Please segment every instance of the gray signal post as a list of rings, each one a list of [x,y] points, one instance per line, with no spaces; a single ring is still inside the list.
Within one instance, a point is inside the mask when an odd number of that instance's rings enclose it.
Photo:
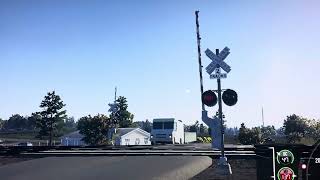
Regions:
[[[231,67],[226,63],[223,61],[230,53],[230,49],[226,46],[219,54],[219,49],[216,49],[216,54],[214,54],[211,50],[207,49],[205,52],[206,54],[212,61],[206,68],[207,73],[209,74],[211,79],[217,79],[217,83],[218,87],[217,91],[218,93],[218,104],[219,108],[218,111],[219,114],[217,119],[216,117],[212,119],[208,117],[207,113],[208,112],[204,110],[202,116],[203,121],[211,128],[215,128],[217,131],[220,127],[221,136],[220,134],[221,140],[219,149],[221,149],[221,156],[218,163],[218,169],[217,169],[219,174],[228,175],[232,174],[231,167],[229,163],[227,161],[227,157],[225,156],[224,147],[224,132],[222,106],[222,99],[221,92],[222,94],[221,85],[221,78],[226,78],[226,74],[222,75],[220,71],[220,68],[224,70],[224,71],[228,73],[231,71]],[[217,120],[221,122],[219,126],[215,126],[213,122]],[[217,147],[217,144],[212,143],[214,149],[215,148]],[[215,74],[211,74],[215,71],[216,71]]]
[[[221,89],[221,82],[220,78],[217,78],[218,90],[218,101],[219,111],[218,109],[219,113],[219,118],[221,122],[221,156],[224,157],[225,157],[224,150],[224,132],[223,121],[222,110],[222,106]],[[216,54],[218,57],[219,53],[219,49],[216,49]],[[220,68],[219,64],[218,67],[219,68]]]

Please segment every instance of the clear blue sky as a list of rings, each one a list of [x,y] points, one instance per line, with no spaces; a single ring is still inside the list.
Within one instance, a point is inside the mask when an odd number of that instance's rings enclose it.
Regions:
[[[77,118],[90,114],[107,113],[108,108],[107,104],[113,100],[114,86],[118,86],[118,94],[127,97],[129,104],[129,110],[135,114],[135,121],[163,117],[175,117],[189,124],[201,119],[201,109],[194,11],[200,10],[200,28],[202,39],[202,52],[207,48],[211,49],[228,47],[232,50],[226,61],[232,68],[227,79],[222,81],[222,87],[237,90],[239,102],[233,107],[223,106],[228,126],[239,126],[242,121],[249,126],[261,125],[261,106],[264,108],[265,124],[280,126],[285,116],[294,113],[311,118],[320,118],[319,104],[320,81],[319,62],[320,43],[320,3],[316,1],[283,0],[263,1],[169,1],[115,1],[66,1],[0,0],[0,117],[6,119],[16,113],[27,115],[39,110],[40,102],[48,91],[55,90],[62,98],[66,104],[67,114]],[[204,89],[216,89],[216,83],[204,72]],[[203,63],[206,67],[211,61],[203,54]],[[215,114],[217,107],[209,108],[210,114]]]

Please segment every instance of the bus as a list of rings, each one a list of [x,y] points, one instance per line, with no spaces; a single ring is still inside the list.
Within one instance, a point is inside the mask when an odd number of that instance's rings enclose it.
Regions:
[[[174,118],[159,118],[157,119],[153,119],[153,126],[151,132],[151,140],[152,144],[162,143],[165,144],[184,144],[184,126],[181,120],[177,120]]]

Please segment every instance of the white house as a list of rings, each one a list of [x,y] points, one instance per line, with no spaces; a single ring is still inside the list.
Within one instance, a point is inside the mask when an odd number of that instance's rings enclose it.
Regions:
[[[147,132],[139,128],[118,128],[116,131],[115,135],[114,133],[115,141],[115,145],[119,146],[124,145],[151,145],[150,137],[150,133]]]
[[[82,141],[82,138],[85,137],[78,132],[80,131],[76,131],[65,135],[61,137],[61,145],[66,146],[83,146],[87,145]]]

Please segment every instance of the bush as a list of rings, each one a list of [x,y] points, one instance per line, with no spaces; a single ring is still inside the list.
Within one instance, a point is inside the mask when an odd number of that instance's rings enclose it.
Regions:
[[[211,143],[212,141],[211,137],[197,137],[197,142],[204,143]]]

